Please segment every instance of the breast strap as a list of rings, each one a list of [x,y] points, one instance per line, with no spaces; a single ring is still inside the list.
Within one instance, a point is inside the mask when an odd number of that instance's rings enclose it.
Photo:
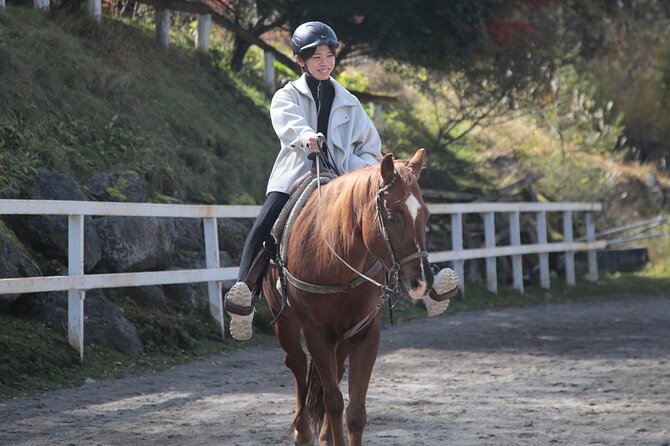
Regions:
[[[353,280],[345,286],[339,285],[323,285],[308,283],[297,278],[289,272],[285,266],[283,272],[288,282],[295,287],[303,291],[321,294],[333,294],[346,292],[368,282],[366,278],[360,276]],[[383,265],[381,260],[377,259],[373,265],[363,274],[366,276],[371,277],[377,274],[382,269]]]

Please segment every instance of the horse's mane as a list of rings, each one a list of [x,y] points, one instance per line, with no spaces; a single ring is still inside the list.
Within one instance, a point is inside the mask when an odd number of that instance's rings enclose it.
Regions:
[[[377,193],[382,182],[379,165],[349,172],[321,187],[321,198],[319,199],[316,192],[305,208],[305,216],[311,224],[306,227],[304,235],[308,241],[303,244],[303,254],[313,268],[333,269],[332,256],[329,249],[322,243],[314,243],[318,239],[324,239],[342,258],[348,258],[350,253],[362,242],[362,224],[365,217],[375,218],[375,207]],[[396,183],[409,185],[417,179],[404,160],[395,160],[395,169],[398,177]]]

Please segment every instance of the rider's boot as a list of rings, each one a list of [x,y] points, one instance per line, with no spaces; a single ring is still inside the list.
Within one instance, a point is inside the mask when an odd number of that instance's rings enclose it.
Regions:
[[[230,333],[233,338],[240,341],[249,340],[252,335],[252,324],[255,310],[252,306],[253,297],[249,287],[243,282],[238,282],[230,288],[225,297],[225,307],[231,319],[230,326]]]
[[[443,295],[454,292],[459,287],[459,278],[455,271],[449,268],[444,268],[435,275],[433,289],[437,295]],[[440,301],[435,300],[428,296],[424,300],[429,317],[436,316],[446,311],[450,303],[450,299],[447,299]]]

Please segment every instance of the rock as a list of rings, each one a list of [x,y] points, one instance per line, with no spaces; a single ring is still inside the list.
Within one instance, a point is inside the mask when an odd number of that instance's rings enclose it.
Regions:
[[[56,215],[13,215],[7,217],[6,221],[20,240],[29,245],[46,256],[67,263],[68,238],[68,216]],[[37,174],[27,194],[26,198],[38,200],[65,200],[86,201],[86,197],[77,182],[71,177],[46,169],[38,169]],[[91,217],[84,217],[84,262],[85,272],[93,269],[101,257],[101,248],[100,241],[93,225]]]
[[[174,248],[175,228],[172,219],[148,217],[121,217],[111,216],[98,218],[94,220],[96,231],[100,235],[102,250],[101,265],[111,272],[143,271],[163,269],[170,265]]]
[[[126,318],[121,310],[109,300],[101,290],[91,290],[86,293],[84,305],[84,341],[85,345],[100,344],[126,352],[140,354],[145,351],[135,326]],[[24,294],[15,301],[11,308],[11,312],[18,316],[34,318],[45,322],[58,332],[67,337],[67,330],[68,312],[67,307],[68,297],[66,292],[49,292],[45,293]]]
[[[95,173],[88,183],[88,191],[93,198],[99,201],[128,202],[144,202],[146,195],[146,185],[143,179],[136,172],[126,172],[122,173]]]
[[[218,219],[218,228],[219,246],[231,255],[235,262],[239,262],[246,239],[248,233],[253,223],[253,220],[247,219],[231,219],[226,218],[222,219]]]
[[[208,303],[207,284],[203,282],[198,283],[187,283],[163,285],[163,290],[170,301],[177,310],[184,313],[192,313],[198,310],[208,308]]]
[[[199,283],[189,283],[164,285],[163,289],[168,299],[176,309],[188,313],[207,308],[209,304],[208,291],[207,283],[201,282]],[[205,257],[203,252],[181,252],[175,255],[174,267],[171,270],[186,269],[200,269],[206,267]],[[220,267],[234,266],[232,260],[229,254],[224,251],[220,251]]]
[[[145,286],[124,288],[123,290],[125,294],[142,307],[147,308],[155,309],[164,313],[171,313],[171,308],[170,303],[168,298],[163,290],[162,286],[156,285],[149,286]]]
[[[202,219],[194,218],[175,218],[173,221],[175,229],[175,250],[182,251],[199,251],[204,252],[204,240]]]
[[[25,248],[10,229],[6,227],[4,223],[0,220],[0,278],[36,277],[42,275],[41,271]],[[5,294],[0,296],[0,311],[6,309],[20,294]]]

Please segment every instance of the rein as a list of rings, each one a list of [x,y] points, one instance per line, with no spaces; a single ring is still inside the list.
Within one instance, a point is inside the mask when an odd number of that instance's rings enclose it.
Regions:
[[[383,205],[382,198],[395,182],[398,176],[395,169],[392,178],[378,190],[376,202],[376,217],[378,221],[379,228],[392,261],[392,265],[390,269],[381,261],[387,275],[386,285],[379,282],[370,277],[376,274],[380,270],[375,268],[380,263],[380,259],[364,274],[351,265],[337,253],[326,239],[323,239],[333,255],[350,270],[360,277],[351,283],[349,289],[361,285],[366,281],[373,284],[379,288],[381,292],[376,308],[360,321],[344,333],[343,338],[346,340],[352,337],[370,323],[381,309],[382,305],[395,294],[407,294],[406,290],[399,279],[400,265],[415,259],[428,257],[428,253],[424,250],[409,255],[397,260],[391,245],[389,235],[382,214]],[[318,204],[319,208],[321,207],[320,163],[316,160]],[[311,289],[318,288],[326,288],[328,286],[307,284]],[[305,291],[311,291],[299,286],[292,282],[294,286]],[[392,308],[390,307],[392,321]],[[343,288],[337,291],[345,291]]]

